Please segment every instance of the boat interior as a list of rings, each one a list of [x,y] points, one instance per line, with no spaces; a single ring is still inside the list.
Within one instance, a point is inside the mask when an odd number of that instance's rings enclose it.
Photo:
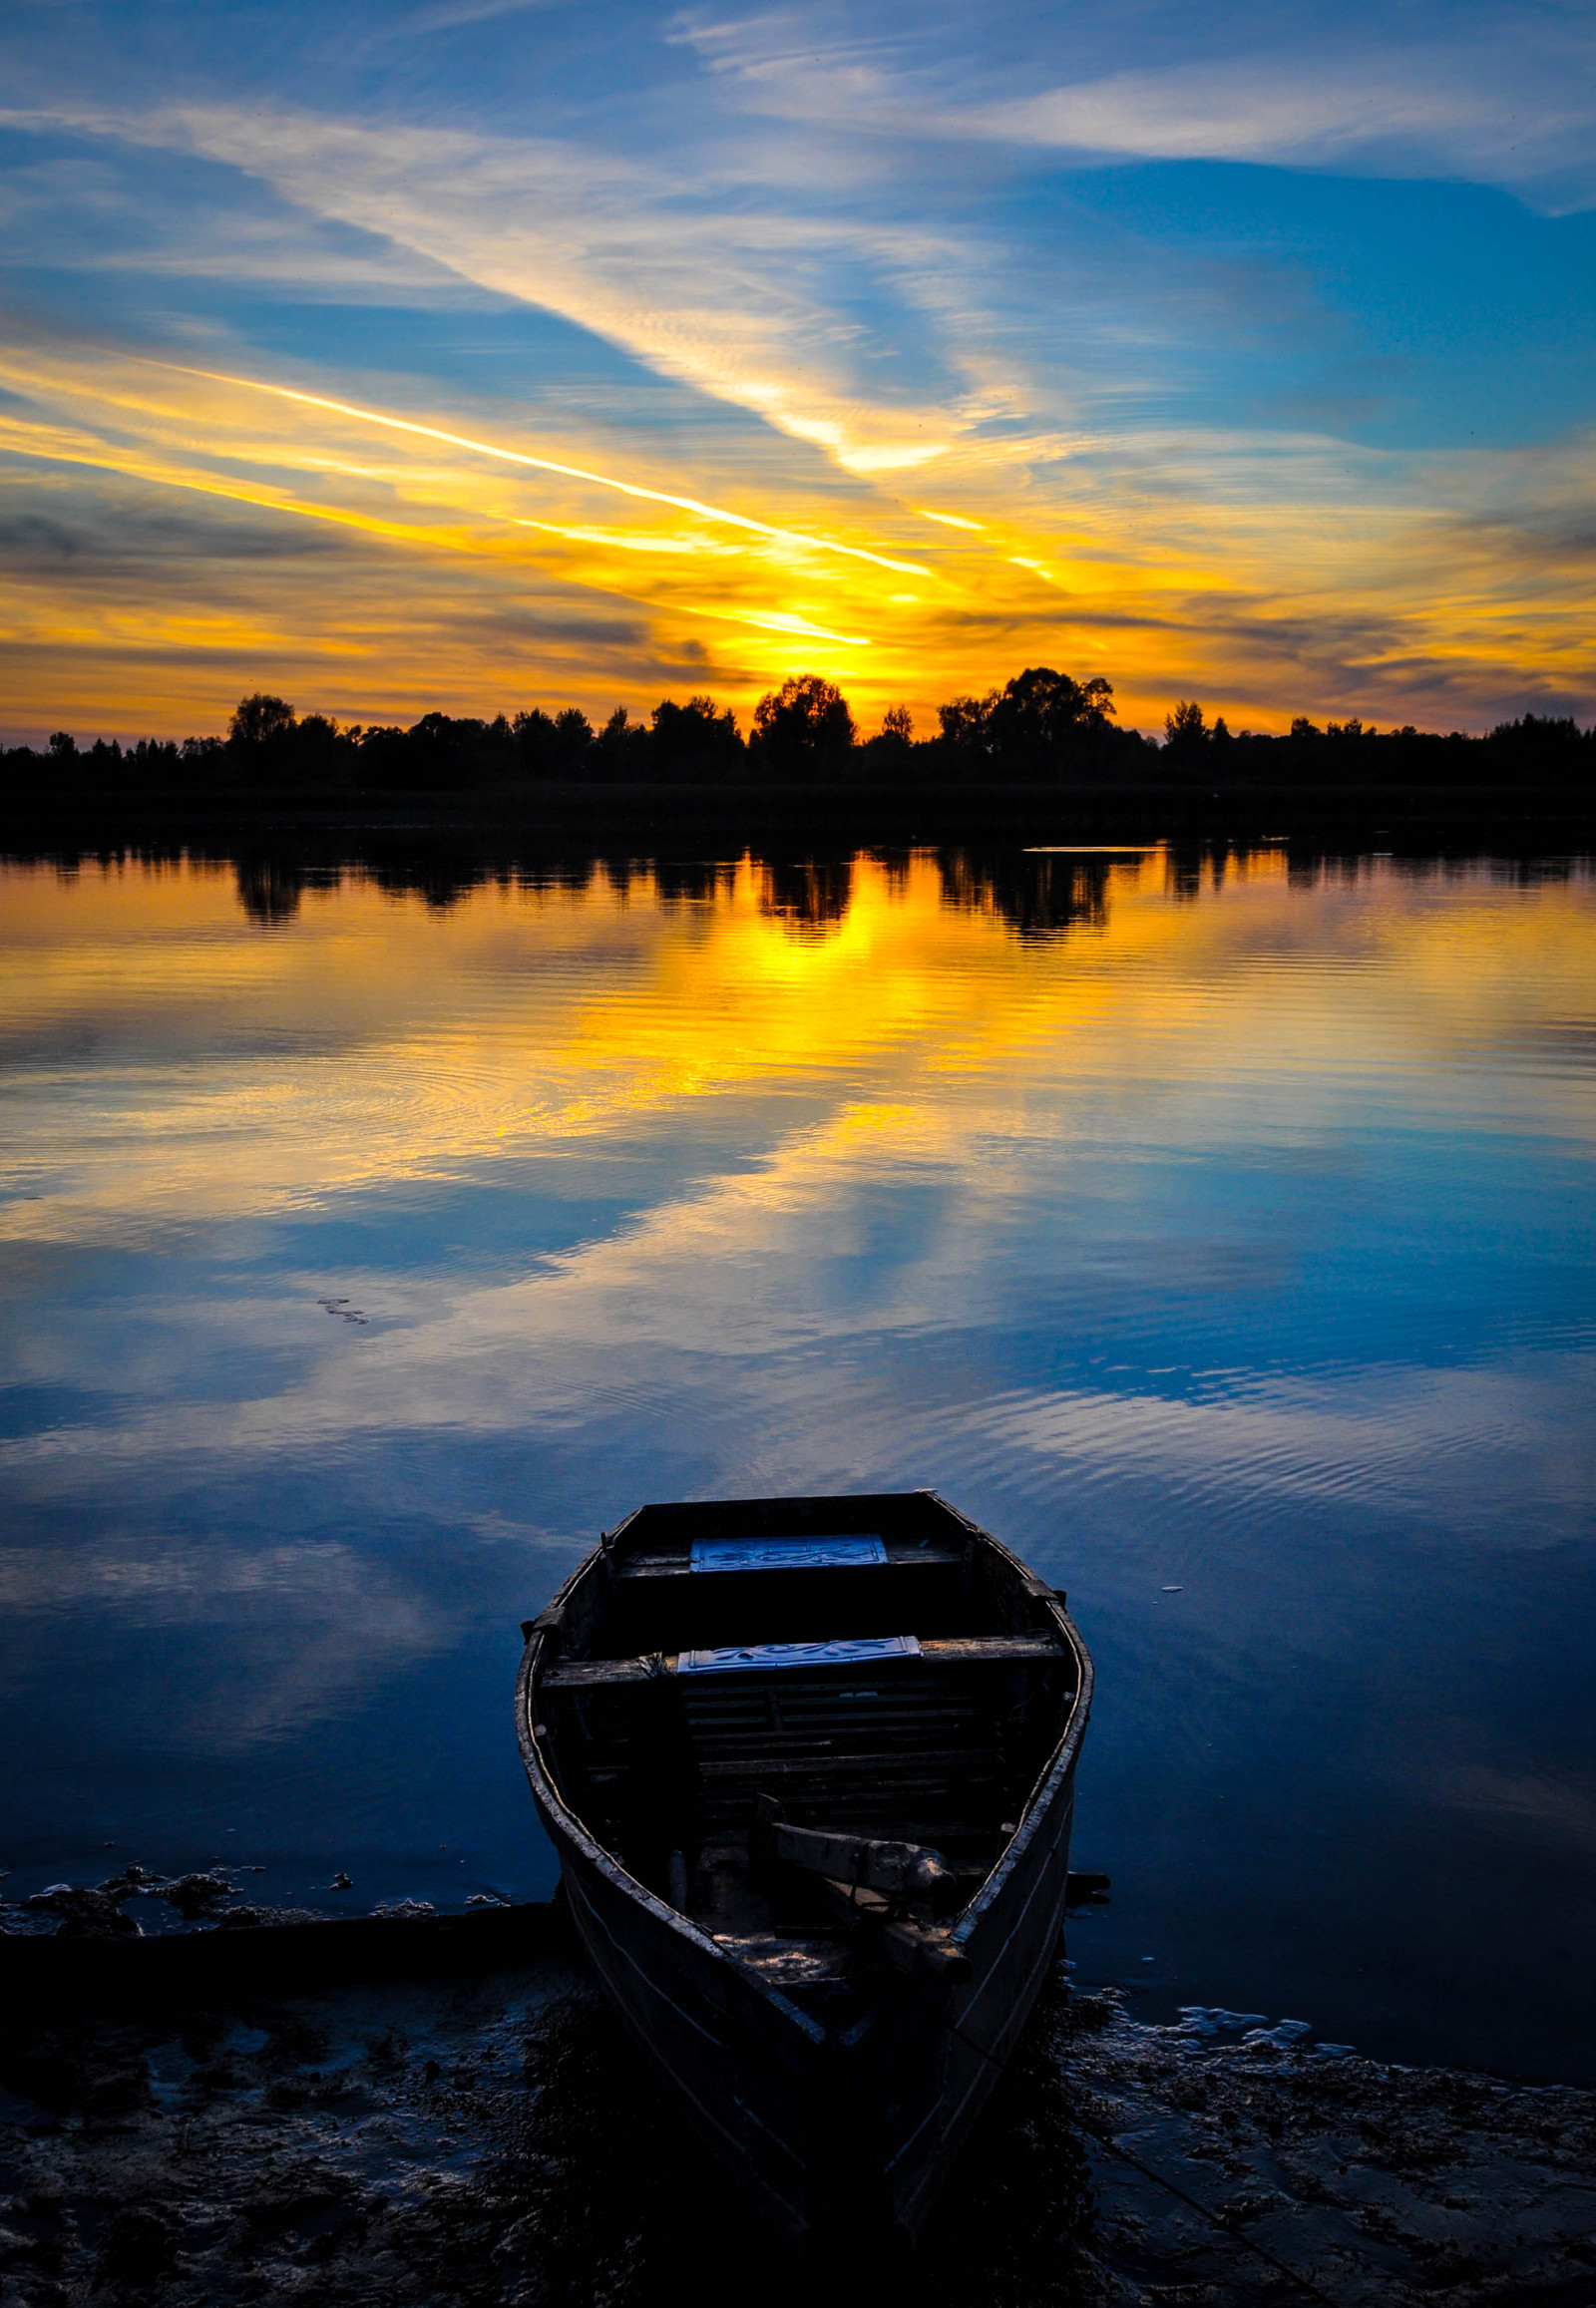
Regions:
[[[533,1683],[534,1739],[562,1798],[625,1871],[729,1948],[787,1984],[843,1976],[870,1945],[907,1969],[952,1965],[945,1934],[997,1863],[1063,1731],[1077,1691],[1078,1666],[1054,1592],[933,1493],[643,1507],[615,1531],[541,1623],[550,1633]]]

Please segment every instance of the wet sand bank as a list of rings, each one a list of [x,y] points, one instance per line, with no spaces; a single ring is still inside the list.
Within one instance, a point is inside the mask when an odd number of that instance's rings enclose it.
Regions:
[[[745,2212],[654,2089],[579,1963],[548,1952],[491,1976],[336,1985],[297,1995],[237,1995],[200,2008],[77,2017],[10,1998],[0,2048],[0,2298],[5,2308],[157,2301],[170,2308],[275,2299],[334,2304],[602,2302],[652,2308],[701,2277],[713,2297],[753,2290],[764,2300],[809,2299],[815,2284]],[[1113,1996],[1071,1996],[1061,1965],[908,2280],[926,2303],[1235,2303],[1320,2297],[1343,2303],[1596,2302],[1596,2094],[1400,2068],[1305,2049],[1308,2038],[1244,2015],[1199,2014],[1170,2029],[1136,2026]]]

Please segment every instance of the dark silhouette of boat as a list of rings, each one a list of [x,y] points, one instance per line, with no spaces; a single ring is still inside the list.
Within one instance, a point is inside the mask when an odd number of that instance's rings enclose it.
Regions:
[[[946,2172],[1009,2056],[1057,1948],[1066,1895],[1075,1767],[1090,1704],[1092,1667],[1061,1596],[935,1492],[645,1505],[607,1534],[526,1633],[517,1698],[518,1734],[534,1798],[559,1853],[574,1926],[612,2001],[711,2146],[793,2240],[919,2232]]]

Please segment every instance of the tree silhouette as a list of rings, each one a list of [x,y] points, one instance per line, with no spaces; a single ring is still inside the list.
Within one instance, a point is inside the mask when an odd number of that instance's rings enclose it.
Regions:
[[[553,775],[554,759],[558,746],[553,717],[542,708],[534,707],[516,715],[512,726],[515,743],[525,768],[536,775]]]
[[[882,728],[860,748],[857,757],[857,773],[868,782],[908,783],[914,775],[915,759],[912,715],[905,705],[890,707],[884,714]]]
[[[1031,666],[986,696],[957,696],[939,708],[940,736],[917,744],[909,708],[895,704],[863,744],[841,690],[817,673],[795,675],[761,699],[746,747],[732,713],[703,693],[659,701],[647,725],[617,709],[598,739],[582,711],[531,708],[511,722],[428,712],[410,728],[346,725],[260,690],[243,697],[230,717],[228,737],[85,743],[59,730],[40,747],[0,748],[0,801],[26,810],[40,794],[85,799],[279,790],[286,799],[313,790],[452,792],[517,777],[631,783],[650,779],[736,784],[751,777],[905,787],[1113,777],[1114,784],[1336,783],[1354,787],[1547,787],[1596,791],[1596,732],[1569,715],[1525,711],[1479,738],[1400,727],[1382,731],[1354,716],[1322,726],[1299,714],[1283,738],[1209,722],[1199,702],[1183,698],[1166,717],[1163,742],[1115,726],[1111,684],[1100,675],[1081,681],[1047,666]],[[1037,920],[1055,903],[1049,896],[1033,901]]]
[[[1114,737],[1108,719],[1114,712],[1111,683],[1099,675],[1082,682],[1048,667],[1030,667],[982,699],[965,696],[938,709],[944,743],[971,768],[984,764],[1000,776],[1058,775],[1096,759]]]
[[[579,771],[594,740],[594,731],[586,716],[577,707],[569,707],[555,717],[554,727],[557,756],[560,766],[568,774]]]
[[[229,738],[236,745],[260,746],[286,735],[295,725],[294,707],[279,697],[265,692],[255,692],[241,700],[229,719]]]
[[[665,698],[653,710],[651,718],[654,761],[659,773],[667,777],[701,776],[716,777],[734,776],[745,750],[731,709],[718,710],[711,696],[695,692],[684,706]]]
[[[1099,675],[1081,683],[1048,667],[1032,667],[1013,677],[993,705],[990,716],[993,750],[1018,765],[1057,769],[1065,765],[1069,756],[1080,749],[1080,740],[1094,736],[1114,711],[1111,684]]]
[[[837,686],[817,674],[790,676],[779,692],[765,694],[755,711],[755,732],[764,758],[778,774],[798,778],[810,777],[835,768],[854,745],[856,733],[851,711]]]

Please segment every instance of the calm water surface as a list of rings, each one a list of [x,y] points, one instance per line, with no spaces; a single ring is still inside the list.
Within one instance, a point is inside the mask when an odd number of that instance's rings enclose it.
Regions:
[[[518,1770],[509,1712],[519,1628],[605,1525],[646,1498],[935,1484],[1067,1589],[1100,1671],[1084,1763],[1075,1858],[1114,1875],[1113,1906],[1071,1927],[1081,1978],[1126,1983],[1150,2017],[1191,2001],[1301,2018],[1367,2051],[1567,2078],[1596,2076],[1589,1982],[1596,1894],[1596,884],[1587,868],[1347,863],[1304,870],[1271,853],[1197,871],[1158,853],[1097,857],[607,870],[416,893],[350,870],[311,882],[221,867],[7,868],[0,889],[5,1137],[4,1647],[4,1890],[228,1856],[263,1896],[328,1907],[548,1890],[553,1866]]]

